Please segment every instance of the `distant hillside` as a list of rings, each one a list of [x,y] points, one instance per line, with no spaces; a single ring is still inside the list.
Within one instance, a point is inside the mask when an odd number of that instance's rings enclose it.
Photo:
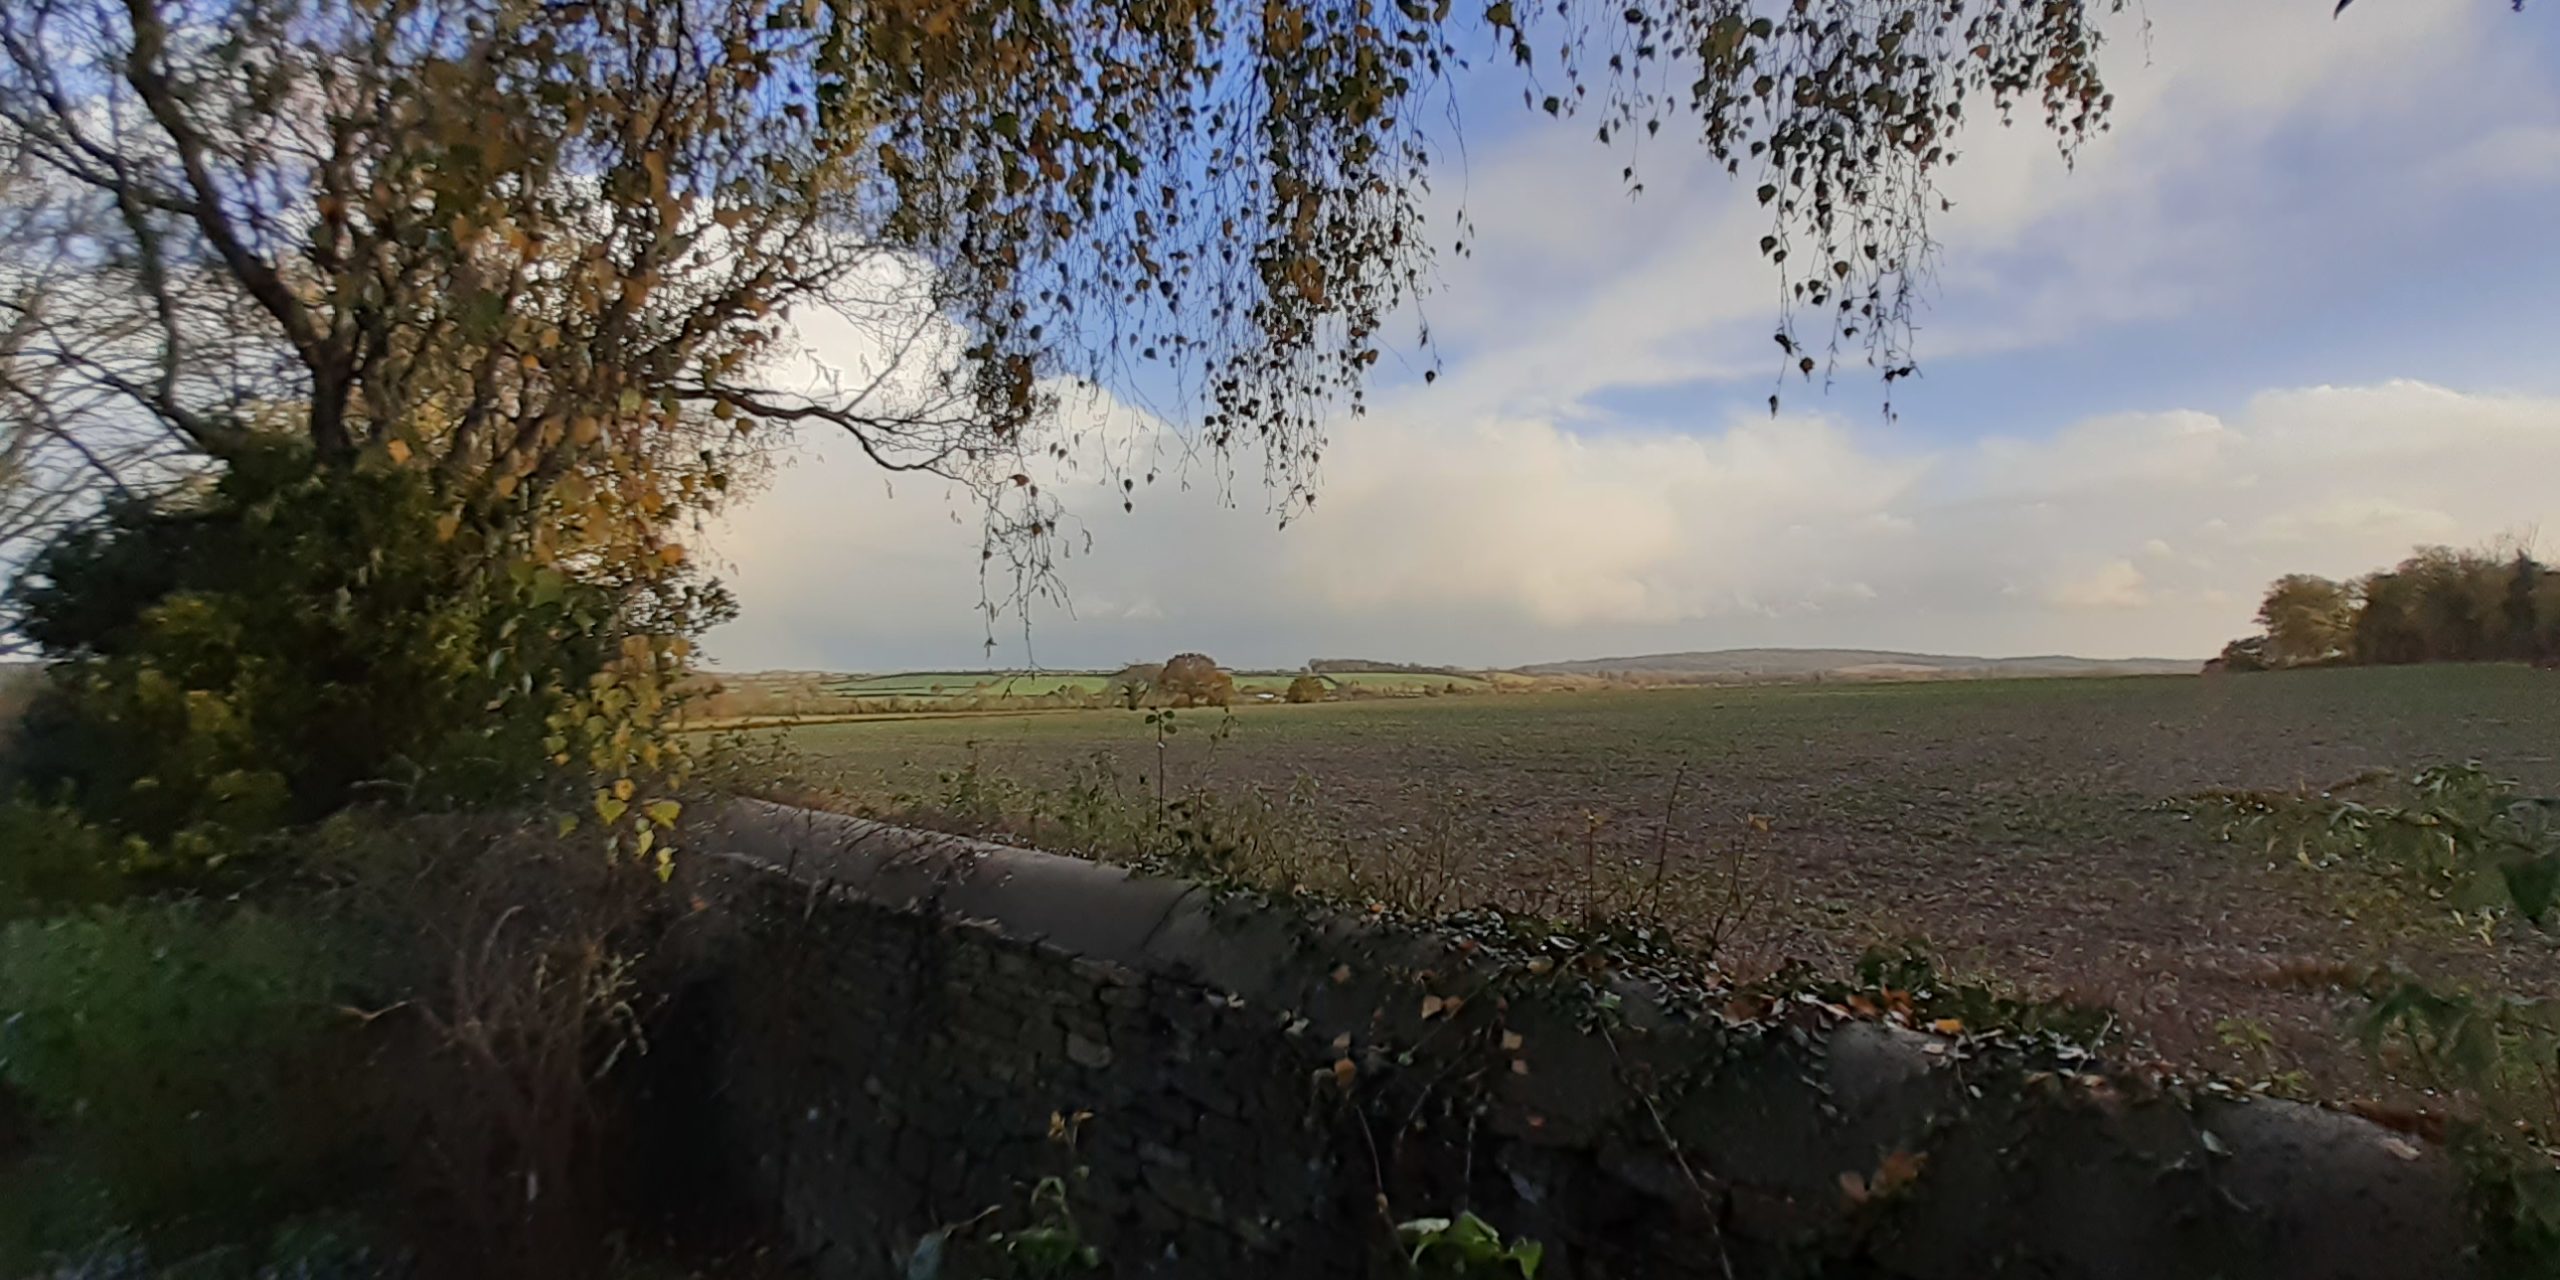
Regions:
[[[2095,659],[2056,655],[1997,658],[1851,649],[1742,648],[1563,661],[1516,668],[1526,675],[1603,677],[1712,682],[1836,677],[1849,679],[1954,678],[2171,674],[2194,674],[2201,667],[2198,661],[2174,659]]]

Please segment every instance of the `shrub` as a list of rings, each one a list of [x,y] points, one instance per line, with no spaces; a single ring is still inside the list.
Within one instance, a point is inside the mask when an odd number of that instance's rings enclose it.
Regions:
[[[245,1238],[301,1209],[328,1202],[356,1151],[353,1100],[332,1087],[351,1077],[334,1057],[345,1044],[331,1034],[325,950],[290,922],[265,912],[188,902],[140,904],[12,924],[0,931],[0,1077],[32,1110],[53,1168],[46,1203],[31,1206],[35,1239],[60,1248],[88,1244],[104,1224],[130,1228],[152,1240],[182,1247]]]
[[[388,824],[357,816],[329,824],[330,843],[308,859],[338,885],[325,905],[359,1004],[384,1013],[370,1020],[373,1069],[385,1098],[400,1228],[436,1274],[560,1279],[611,1272],[606,1236],[635,1222],[648,1180],[667,1176],[632,1156],[624,1082],[647,1049],[640,1016],[671,988],[645,986],[640,957],[666,944],[666,887],[642,865],[602,858],[582,841],[558,839],[552,825],[488,817],[439,817]]]
[[[25,915],[49,914],[64,908],[105,903],[121,895],[127,882],[124,872],[132,850],[65,807],[43,805],[22,799],[0,803],[0,923]]]
[[[23,631],[52,661],[47,687],[29,714],[25,740],[28,781],[120,833],[142,837],[182,866],[236,853],[253,834],[314,819],[363,797],[486,799],[522,795],[590,736],[627,744],[624,728],[671,709],[662,695],[632,681],[656,670],[631,648],[640,635],[681,634],[723,613],[725,597],[678,583],[589,581],[459,535],[424,477],[407,469],[323,471],[282,450],[237,459],[211,489],[179,501],[125,503],[46,547],[12,591]]]
[[[1293,678],[1287,687],[1284,697],[1287,702],[1298,704],[1319,702],[1325,699],[1328,687],[1321,678],[1311,673],[1303,673]]]

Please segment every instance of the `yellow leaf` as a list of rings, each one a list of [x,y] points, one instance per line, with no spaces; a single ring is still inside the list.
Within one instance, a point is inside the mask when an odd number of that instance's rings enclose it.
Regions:
[[[457,533],[460,520],[459,513],[448,512],[438,518],[435,525],[438,542],[450,542]]]
[[[1938,1019],[1930,1025],[1932,1029],[1940,1034],[1951,1036],[1960,1035],[1964,1030],[1964,1023],[1959,1019],[1950,1017]]]
[[[601,820],[608,824],[615,822],[627,811],[627,802],[606,792],[598,792],[594,802],[595,810]]]
[[[1445,1003],[1441,997],[1434,995],[1426,995],[1421,1004],[1421,1017],[1426,1020],[1436,1016],[1442,1012]]]
[[[1872,1193],[1879,1196],[1893,1194],[1908,1187],[1917,1181],[1926,1162],[1926,1155],[1898,1149],[1884,1155],[1870,1185]]]
[[[672,828],[681,813],[682,807],[679,802],[669,799],[662,799],[648,803],[644,808],[644,812],[648,818],[659,826]]]
[[[681,545],[671,543],[659,547],[658,558],[663,565],[673,567],[681,564],[685,558],[685,550]]]

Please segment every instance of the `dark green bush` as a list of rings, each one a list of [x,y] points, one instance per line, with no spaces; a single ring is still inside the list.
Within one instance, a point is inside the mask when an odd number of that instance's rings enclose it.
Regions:
[[[24,1235],[59,1248],[88,1244],[100,1226],[123,1227],[178,1249],[247,1238],[300,1210],[333,1201],[344,1169],[360,1152],[344,1051],[351,1047],[329,1000],[332,981],[326,950],[294,922],[254,908],[154,901],[15,922],[0,930],[0,1080],[32,1114],[47,1193],[42,1204],[16,1208],[37,1220]]]
[[[0,922],[77,906],[106,903],[121,895],[127,883],[123,870],[132,850],[67,808],[19,800],[0,802]]]
[[[313,820],[361,799],[490,801],[524,797],[565,749],[554,713],[618,659],[626,634],[655,628],[676,635],[721,615],[724,597],[681,581],[622,583],[535,565],[458,535],[424,476],[402,468],[322,470],[286,450],[237,460],[209,490],[182,500],[126,503],[45,549],[13,592],[22,631],[51,661],[47,687],[27,716],[23,774],[38,796],[62,800],[180,868],[237,854],[258,833]]]

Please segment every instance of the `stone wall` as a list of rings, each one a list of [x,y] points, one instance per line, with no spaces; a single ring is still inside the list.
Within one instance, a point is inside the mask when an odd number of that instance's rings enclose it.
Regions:
[[[1078,1233],[1111,1276],[1392,1276],[1392,1223],[1467,1209],[1546,1250],[1542,1276],[2411,1277],[2468,1273],[2458,1181],[2444,1156],[2357,1119],[2293,1104],[2191,1096],[1841,1015],[1810,1002],[1736,1018],[1576,964],[1570,952],[1415,933],[1068,859],[744,801],[694,844],[707,938],[686,1032],[710,1047],[694,1089],[706,1160],[828,1278],[924,1274],[919,1259],[1021,1224],[1038,1181],[1058,1175]]]

